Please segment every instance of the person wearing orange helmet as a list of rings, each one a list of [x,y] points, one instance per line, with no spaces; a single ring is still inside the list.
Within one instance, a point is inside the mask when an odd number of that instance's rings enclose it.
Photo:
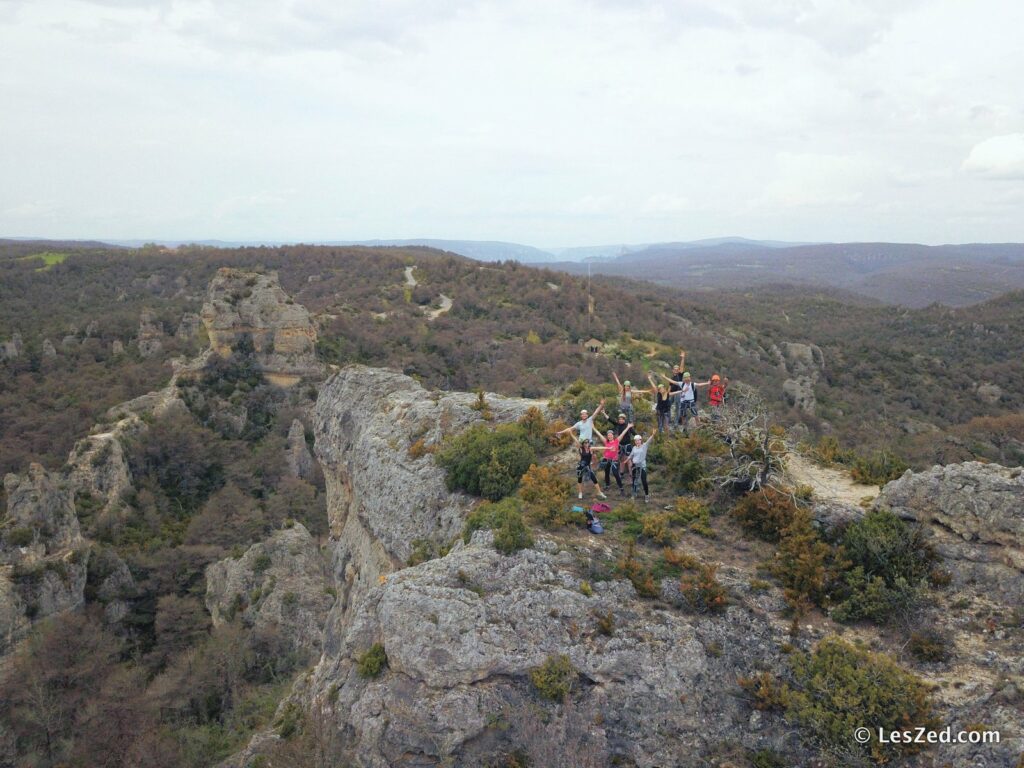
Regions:
[[[724,404],[729,381],[727,377],[723,379],[718,373],[714,373],[709,381],[708,396],[712,420],[717,420],[721,418],[721,409]]]

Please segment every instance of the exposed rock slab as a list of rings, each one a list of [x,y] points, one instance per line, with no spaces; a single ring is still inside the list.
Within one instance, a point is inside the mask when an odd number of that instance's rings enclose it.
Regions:
[[[974,462],[934,467],[926,472],[913,473],[909,471],[900,478],[886,485],[875,503],[876,507],[888,508],[905,519],[931,524],[936,534],[937,547],[945,557],[959,562],[953,570],[954,580],[970,579],[981,580],[989,586],[993,595],[1002,595],[1009,605],[1024,605],[1024,470]]]
[[[736,606],[714,619],[682,615],[638,600],[629,582],[599,582],[590,598],[581,593],[568,553],[528,550],[506,558],[489,546],[489,533],[477,534],[471,546],[460,546],[444,558],[392,574],[348,616],[333,612],[325,640],[325,654],[305,694],[311,703],[329,708],[332,725],[343,735],[345,757],[366,768],[396,765],[481,765],[538,737],[533,711],[557,708],[539,698],[529,683],[529,671],[553,654],[565,654],[579,673],[573,707],[586,714],[584,726],[593,731],[589,749],[601,752],[595,765],[607,765],[614,756],[643,767],[692,764],[727,737],[750,746],[796,749],[785,729],[764,727],[761,712],[752,725],[749,708],[734,695],[736,674],[752,674],[758,664],[778,664],[781,638],[767,622]],[[359,676],[354,659],[376,642],[384,644],[389,669],[374,681]],[[614,635],[599,632],[596,615],[609,612],[614,616]]]

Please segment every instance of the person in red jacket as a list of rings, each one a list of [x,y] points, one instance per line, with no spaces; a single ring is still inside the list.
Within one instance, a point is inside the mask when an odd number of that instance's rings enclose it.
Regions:
[[[721,409],[724,404],[727,389],[729,381],[728,378],[723,379],[717,374],[713,374],[708,384],[708,396],[712,420],[718,420],[721,416]]]

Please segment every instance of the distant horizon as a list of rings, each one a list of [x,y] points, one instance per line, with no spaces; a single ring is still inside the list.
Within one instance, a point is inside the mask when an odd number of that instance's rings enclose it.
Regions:
[[[722,242],[747,242],[753,244],[772,244],[776,247],[798,247],[808,245],[838,245],[861,244],[918,245],[926,247],[1024,245],[1024,240],[923,241],[870,238],[835,240],[790,240],[742,235],[721,235],[688,239],[682,238],[574,243],[562,245],[539,245],[526,241],[495,238],[484,238],[432,236],[348,238],[344,237],[306,238],[140,237],[10,235],[0,233],[0,241],[37,242],[63,242],[76,243],[93,242],[130,247],[151,243],[159,245],[221,244],[225,247],[279,246],[302,245],[326,246],[363,245],[399,243],[414,244],[416,240],[452,243],[510,245],[527,247],[555,255],[557,251],[626,247],[642,248],[673,244],[687,245]]]

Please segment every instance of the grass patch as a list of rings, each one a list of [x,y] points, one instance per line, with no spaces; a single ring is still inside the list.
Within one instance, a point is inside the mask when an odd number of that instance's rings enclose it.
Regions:
[[[57,252],[48,251],[21,257],[21,260],[39,259],[43,261],[43,265],[37,268],[36,271],[46,271],[50,269],[55,265],[63,263],[68,258],[69,254]]]

